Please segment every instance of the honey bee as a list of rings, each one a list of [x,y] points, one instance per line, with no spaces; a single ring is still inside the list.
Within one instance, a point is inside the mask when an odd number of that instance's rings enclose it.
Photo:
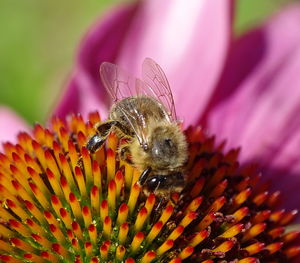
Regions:
[[[158,195],[167,197],[173,192],[179,192],[183,189],[185,182],[183,170],[184,163],[187,159],[187,144],[185,136],[181,130],[176,115],[173,98],[169,84],[165,75],[159,65],[150,58],[146,58],[143,63],[142,68],[142,80],[132,78],[125,72],[116,65],[106,62],[102,63],[100,67],[100,73],[103,84],[113,100],[113,104],[110,110],[109,118],[106,122],[95,125],[96,133],[87,143],[87,148],[92,154],[102,146],[110,132],[115,132],[119,138],[124,139],[127,143],[120,144],[118,151],[121,159],[131,164],[142,172],[138,182],[147,196],[151,191]]]

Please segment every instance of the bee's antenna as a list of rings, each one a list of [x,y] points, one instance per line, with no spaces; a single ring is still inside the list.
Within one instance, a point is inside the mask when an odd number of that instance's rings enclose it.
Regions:
[[[164,202],[166,200],[163,198],[161,198],[156,208],[158,210],[158,212]],[[159,190],[159,187],[161,183],[159,180],[158,183],[154,191],[155,192],[158,188]]]
[[[165,203],[165,199],[163,198],[161,198],[158,203],[155,210],[158,212],[154,214],[157,216],[154,216],[154,221],[155,223],[158,219],[160,215],[161,209],[164,203]]]
[[[158,183],[154,191],[155,192],[158,188],[159,190],[159,187],[161,183],[160,179],[159,181],[158,179]]]

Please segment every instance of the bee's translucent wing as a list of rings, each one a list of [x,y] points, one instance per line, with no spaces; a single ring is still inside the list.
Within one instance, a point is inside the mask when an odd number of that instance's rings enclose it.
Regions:
[[[143,84],[138,87],[143,89],[143,93],[149,96],[151,96],[159,100],[165,107],[170,117],[174,121],[178,120],[177,119],[174,101],[170,86],[166,77],[162,69],[156,62],[149,58],[146,58],[143,63],[142,68],[142,76]]]
[[[116,65],[108,62],[103,62],[100,67],[100,75],[103,83],[108,93],[112,97],[113,103],[117,103],[119,101],[128,97],[135,96],[137,95],[137,91],[138,81],[134,78],[133,78],[125,71]],[[145,128],[139,124],[145,123],[144,117],[134,108],[134,106],[128,103],[125,108],[119,105],[121,104],[116,104],[118,108],[123,114],[138,139],[140,144],[144,146],[146,138],[145,133]]]
[[[135,85],[136,80],[133,78],[125,71],[116,65],[108,62],[105,62],[101,64],[100,69],[100,75],[103,83],[108,93],[111,97],[114,103],[123,99],[127,97],[134,96],[136,93]]]

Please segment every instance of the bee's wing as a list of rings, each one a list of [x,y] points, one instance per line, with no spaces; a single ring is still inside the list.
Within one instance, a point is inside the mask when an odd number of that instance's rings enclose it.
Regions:
[[[114,103],[131,96],[137,96],[138,92],[137,87],[141,85],[137,84],[142,82],[141,81],[131,77],[128,73],[116,65],[108,62],[103,62],[100,67],[100,75],[103,83],[108,93],[111,97]],[[128,103],[125,108],[120,106],[120,104],[116,104],[118,108],[123,114],[127,121],[130,125],[135,134],[138,139],[140,144],[143,145],[146,143],[146,129],[145,124],[146,122],[142,114],[141,114],[135,109],[133,105]]]
[[[176,121],[177,119],[174,101],[170,86],[166,77],[162,69],[156,62],[149,58],[146,58],[143,63],[142,68],[142,76],[143,84],[138,87],[143,89],[143,93],[149,96],[151,96],[159,100],[165,107],[168,112],[169,117],[170,116],[171,120]]]
[[[105,62],[101,64],[100,69],[100,75],[103,83],[108,93],[111,97],[114,103],[123,99],[127,97],[134,96],[136,93],[135,84],[136,80],[133,78],[125,71],[116,65],[108,62]]]

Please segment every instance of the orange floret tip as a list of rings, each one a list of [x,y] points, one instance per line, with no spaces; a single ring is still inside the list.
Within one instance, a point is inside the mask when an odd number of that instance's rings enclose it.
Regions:
[[[260,262],[258,258],[252,257],[249,257],[242,259],[237,262],[239,263],[259,263]]]
[[[265,223],[259,223],[253,226],[245,232],[243,239],[243,241],[246,241],[255,237],[265,230],[267,226],[267,224]]]
[[[205,183],[205,179],[204,177],[200,177],[195,183],[192,189],[191,188],[191,193],[190,193],[192,197],[195,197],[199,195],[200,194],[203,187]]]
[[[133,253],[137,252],[139,249],[141,244],[144,239],[145,236],[143,232],[138,232],[134,237],[131,244],[131,249]]]
[[[249,254],[249,255],[253,255],[258,253],[264,249],[265,248],[265,244],[260,242],[256,242],[256,243],[250,245],[244,248]]]
[[[90,215],[90,211],[88,206],[84,206],[82,209],[83,215],[84,216],[86,217]]]
[[[98,196],[99,192],[99,191],[97,186],[93,186],[91,189],[91,195],[94,197]]]
[[[91,258],[90,263],[98,263],[99,261],[100,260],[96,257],[92,257],[94,258]]]
[[[282,242],[277,242],[270,244],[264,248],[267,250],[268,250],[268,251],[270,255],[275,253],[276,252],[281,249],[284,243]]]
[[[135,223],[134,227],[135,231],[136,232],[140,231],[143,228],[144,224],[144,223],[147,218],[148,213],[146,208],[144,206],[138,213]]]
[[[169,219],[171,216],[173,212],[174,208],[172,205],[168,205],[164,210],[162,213],[160,218],[159,221],[163,221],[161,222],[166,223]]]
[[[101,119],[99,113],[100,112],[95,111],[94,112],[90,112],[88,115],[88,120],[94,125],[98,123],[98,121],[99,123]]]
[[[233,226],[227,230],[221,235],[219,236],[225,238],[230,238],[235,236],[239,234],[244,228],[244,224],[237,224]]]
[[[82,147],[81,153],[83,158],[89,159],[90,157],[90,155],[86,147]]]
[[[68,184],[67,180],[65,176],[61,176],[60,179],[60,184],[62,188],[66,188],[68,185]]]
[[[217,252],[222,252],[226,253],[227,252],[234,246],[235,242],[230,240],[228,241],[223,242],[221,245],[220,245],[212,250],[212,251]]]
[[[300,235],[300,231],[291,231],[293,232],[286,233],[282,238],[284,242],[284,243],[288,243],[293,241],[297,239]]]
[[[77,135],[78,140],[78,144],[81,148],[82,147],[86,144],[87,139],[83,132],[81,131],[79,131]]]
[[[234,207],[240,206],[242,204],[248,199],[251,194],[251,188],[248,188],[244,190],[237,195],[234,199]]]
[[[284,215],[281,219],[279,223],[279,224],[284,226],[290,223],[295,219],[298,214],[298,210],[293,210],[289,212],[286,212]]]
[[[107,152],[107,157],[110,158],[114,158],[115,156],[115,155],[114,151],[110,148],[109,147],[107,151],[106,154]]]
[[[118,260],[122,260],[124,257],[126,252],[126,248],[122,245],[119,245],[116,250],[116,259]]]
[[[108,216],[106,216],[103,223],[103,233],[106,238],[109,238],[111,234],[112,226],[112,221],[110,217]]]
[[[185,248],[184,248],[179,255],[180,259],[184,259],[189,257],[194,251],[194,247],[190,246],[189,246]]]
[[[172,240],[168,240],[164,242],[156,251],[157,255],[159,255],[159,256],[163,254],[167,251],[171,249],[174,245],[174,241]]]
[[[285,256],[286,254],[287,259],[292,259],[298,257],[300,254],[300,246],[293,246],[288,248],[287,247],[284,251]]]
[[[271,194],[270,195],[267,201],[267,205],[270,207],[276,207],[280,201],[281,196],[281,192],[279,191],[277,191]]]
[[[192,211],[196,211],[200,206],[203,200],[203,196],[200,196],[194,199],[193,200],[188,206],[186,209],[186,212]]]
[[[210,232],[207,230],[203,230],[199,232],[194,234],[194,236],[189,243],[189,246],[195,247],[210,235]]]
[[[141,263],[148,263],[152,262],[155,258],[156,257],[156,253],[153,251],[148,251],[143,257],[141,260]]]
[[[258,195],[253,198],[253,202],[258,206],[259,206],[266,202],[267,199],[269,195],[269,192],[267,191],[264,192]]]
[[[262,210],[264,211],[260,211],[254,216],[253,221],[254,224],[266,221],[270,216],[271,214],[271,210]]]
[[[125,260],[125,263],[135,263],[135,260],[133,258],[129,258]]]
[[[119,208],[118,213],[117,221],[117,225],[119,225],[125,222],[127,218],[129,209],[128,208],[128,207],[126,203],[122,203]]]

